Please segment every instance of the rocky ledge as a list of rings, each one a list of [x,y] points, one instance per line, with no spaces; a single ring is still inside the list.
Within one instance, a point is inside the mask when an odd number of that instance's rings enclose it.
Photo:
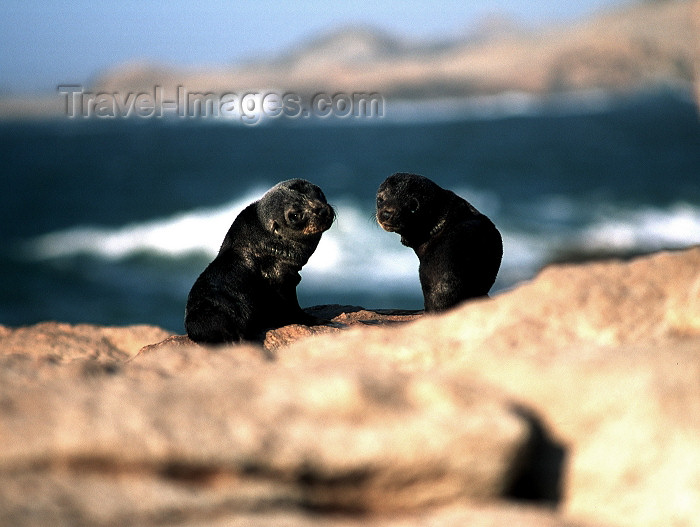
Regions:
[[[492,299],[471,302],[439,316],[335,306],[314,307],[314,313],[333,320],[322,327],[291,326],[268,332],[264,346],[244,345],[208,349],[151,326],[116,328],[49,323],[23,328],[0,328],[0,525],[158,525],[411,526],[695,526],[700,516],[700,247],[678,252],[661,253],[627,262],[602,262],[546,268],[534,281]]]

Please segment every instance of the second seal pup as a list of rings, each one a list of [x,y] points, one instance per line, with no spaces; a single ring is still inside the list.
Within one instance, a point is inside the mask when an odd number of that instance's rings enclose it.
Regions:
[[[246,207],[233,222],[216,257],[196,280],[189,294],[185,314],[185,329],[194,342],[219,343],[261,339],[265,330],[293,323],[311,324],[316,321],[300,308],[295,289],[301,279],[299,272],[316,249],[322,235],[333,223],[335,214],[319,187],[303,179],[292,179],[277,184],[259,200]]]
[[[448,190],[444,189],[429,179],[419,175],[407,173],[395,173],[382,183],[377,191],[376,218],[383,229],[400,234],[402,243],[414,250],[419,259],[419,276],[424,298],[424,307],[426,312],[442,311],[470,298],[486,296],[494,283],[501,263],[503,250],[501,236],[493,223],[465,200]]]

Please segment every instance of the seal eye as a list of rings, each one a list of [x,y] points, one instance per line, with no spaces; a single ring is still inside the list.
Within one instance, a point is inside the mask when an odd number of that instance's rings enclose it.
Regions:
[[[416,213],[419,208],[419,202],[416,198],[412,198],[409,202],[409,209],[411,213]]]
[[[303,212],[296,211],[292,210],[287,213],[287,220],[289,224],[294,225],[298,224],[303,221],[304,217],[304,216]]]
[[[384,203],[384,199],[380,197],[377,197],[376,203],[377,207],[381,207],[383,204]]]

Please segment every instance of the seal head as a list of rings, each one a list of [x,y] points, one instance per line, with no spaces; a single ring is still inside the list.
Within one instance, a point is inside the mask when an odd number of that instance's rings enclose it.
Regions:
[[[401,235],[403,244],[413,248],[424,242],[439,231],[445,224],[448,211],[447,205],[456,195],[440,187],[429,179],[419,175],[406,173],[396,173],[386,179],[380,186],[377,193],[377,221],[383,229],[389,232],[395,232]],[[478,211],[465,202],[475,215]]]
[[[317,186],[303,179],[291,179],[280,183],[267,192],[259,201],[258,214],[261,222],[268,231],[283,238],[304,240],[308,237],[321,234],[330,227],[335,217],[334,211],[328,203],[321,189]]]

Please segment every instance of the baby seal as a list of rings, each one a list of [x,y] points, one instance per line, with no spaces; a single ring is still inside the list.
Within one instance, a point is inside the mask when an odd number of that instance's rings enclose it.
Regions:
[[[382,183],[377,191],[376,216],[378,222],[384,230],[400,234],[402,243],[414,250],[419,259],[419,276],[424,298],[425,312],[443,311],[467,299],[486,296],[494,283],[501,263],[503,250],[501,235],[491,220],[474,208],[470,203],[448,190],[442,188],[429,179],[419,175],[406,173],[395,173]]]
[[[190,338],[196,342],[213,344],[246,340],[261,340],[265,330],[293,323],[313,324],[316,320],[300,309],[295,288],[301,280],[299,272],[316,249],[323,232],[329,229],[336,215],[319,187],[303,179],[292,179],[280,183],[272,188],[259,200],[246,207],[235,219],[224,239],[218,254],[195,282],[189,294],[185,314],[185,328]]]

